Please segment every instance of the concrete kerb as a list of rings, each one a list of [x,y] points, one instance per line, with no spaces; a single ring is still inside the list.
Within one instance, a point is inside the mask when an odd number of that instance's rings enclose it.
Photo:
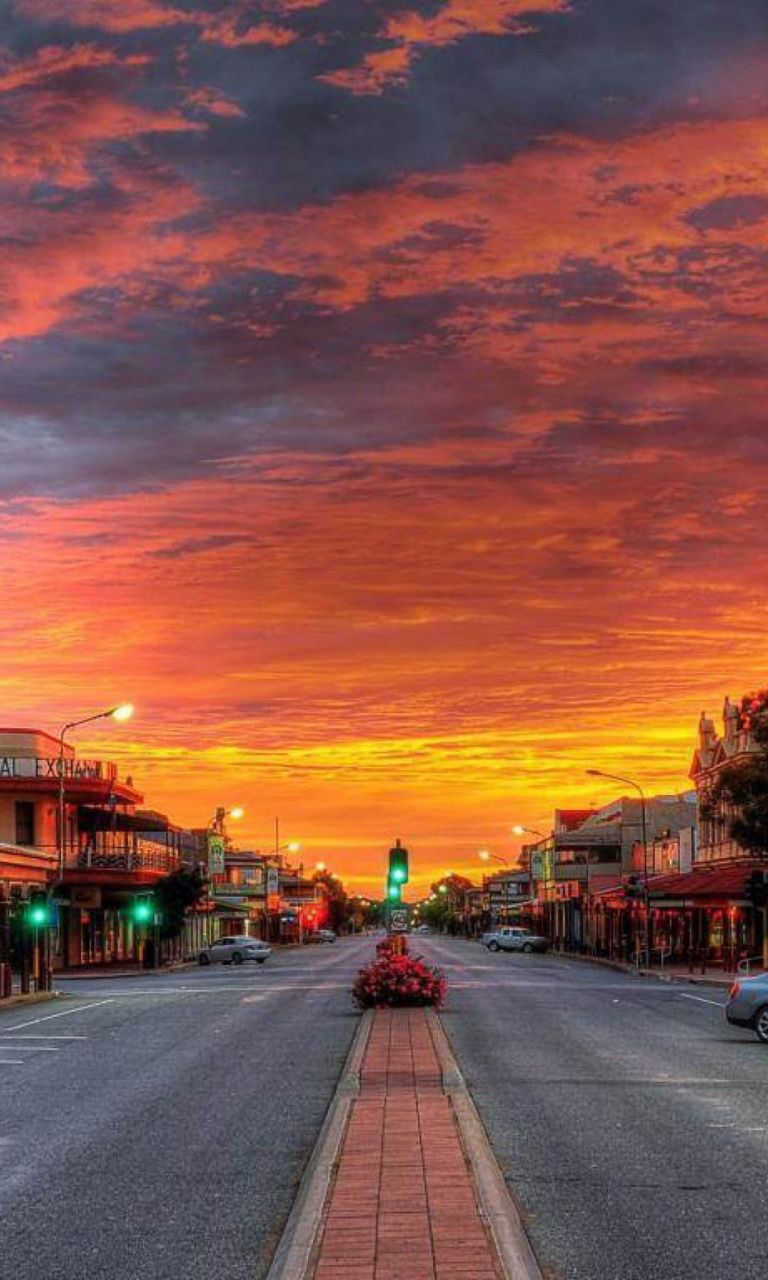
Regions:
[[[506,1280],[543,1280],[543,1274],[525,1231],[519,1210],[508,1188],[437,1013],[430,1009],[427,1013],[431,1034],[442,1072],[443,1086],[452,1101],[463,1145],[470,1165],[481,1210],[487,1221]]]
[[[22,994],[21,993],[0,999],[0,1012],[26,1005],[32,1005],[58,999],[66,999],[66,993],[55,990],[50,991]]]
[[[301,1181],[298,1193],[265,1280],[304,1280],[309,1275],[318,1241],[330,1189],[336,1169],[352,1106],[360,1091],[360,1072],[374,1017],[374,1010],[368,1010],[363,1013],[338,1084],[313,1151]]]

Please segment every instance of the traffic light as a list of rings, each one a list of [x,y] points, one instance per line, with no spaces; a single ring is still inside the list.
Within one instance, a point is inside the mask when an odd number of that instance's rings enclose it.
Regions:
[[[768,886],[767,873],[763,870],[755,870],[750,875],[745,887],[745,896],[754,908],[760,909],[768,905]]]
[[[408,850],[402,847],[399,839],[397,839],[395,845],[389,852],[389,885],[403,885],[409,880],[408,865]]]
[[[43,890],[32,890],[30,894],[29,903],[26,910],[26,921],[29,926],[35,928],[48,928],[52,921],[51,908],[47,893]]]
[[[154,914],[152,898],[144,897],[137,897],[132,906],[132,913],[135,924],[146,924],[151,922]]]
[[[387,890],[387,898],[390,903],[400,903],[402,899],[402,890],[399,884],[389,882]]]

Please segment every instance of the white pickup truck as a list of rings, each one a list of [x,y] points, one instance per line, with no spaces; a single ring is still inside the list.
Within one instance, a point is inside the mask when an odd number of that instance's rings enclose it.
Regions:
[[[494,931],[489,932],[482,935],[481,942],[491,951],[521,951],[527,953],[536,951],[545,953],[549,948],[549,939],[533,933],[529,930],[521,927],[511,926],[503,926]]]

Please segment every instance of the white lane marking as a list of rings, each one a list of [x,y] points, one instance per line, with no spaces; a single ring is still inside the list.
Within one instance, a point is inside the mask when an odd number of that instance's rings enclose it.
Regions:
[[[715,1006],[721,1008],[725,1008],[725,1003],[721,1001],[717,1001],[694,995],[683,993],[678,993],[682,999],[683,998]]]
[[[0,1059],[0,1065],[23,1065],[23,1060],[6,1060]]]
[[[89,1037],[77,1035],[62,1035],[50,1033],[29,1033],[24,1035],[11,1037],[15,1040],[23,1041],[30,1040],[46,1040],[69,1041],[86,1041]],[[11,1034],[8,1032],[0,1032],[0,1044]]]
[[[51,1020],[89,1010],[99,1006],[108,1004],[114,1001],[111,999],[105,999],[71,1009],[65,1010],[55,1014],[47,1015],[10,1027],[4,1027],[0,1025],[0,1029],[3,1034],[20,1030]]]
[[[59,1047],[51,1046],[16,1044],[3,1045],[7,1051],[17,1052],[21,1051],[28,1052],[60,1052]]]

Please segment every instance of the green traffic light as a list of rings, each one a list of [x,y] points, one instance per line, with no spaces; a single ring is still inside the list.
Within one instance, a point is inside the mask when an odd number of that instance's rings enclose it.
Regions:
[[[395,884],[390,884],[388,887],[387,896],[390,901],[401,901],[401,890],[399,886]]]
[[[393,881],[402,883],[406,880],[407,874],[406,870],[401,867],[395,867],[392,872],[391,877]]]
[[[28,914],[28,922],[34,927],[45,927],[49,922],[48,908],[44,905],[40,905],[30,908]]]
[[[153,913],[152,907],[150,903],[143,901],[137,901],[134,905],[133,911],[134,919],[137,923],[146,923],[151,920]]]

